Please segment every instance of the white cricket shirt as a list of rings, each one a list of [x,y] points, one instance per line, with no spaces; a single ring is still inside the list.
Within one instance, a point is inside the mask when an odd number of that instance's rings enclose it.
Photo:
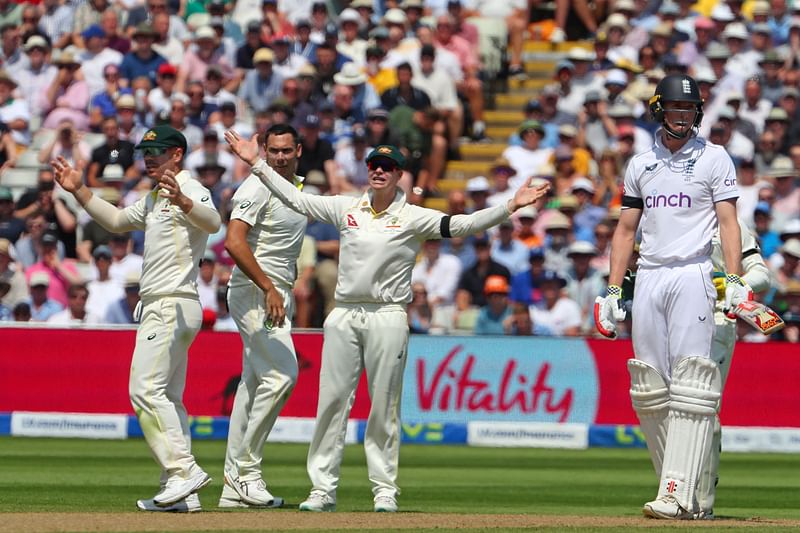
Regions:
[[[301,249],[307,223],[307,217],[290,209],[267,189],[256,176],[250,175],[237,190],[233,197],[233,207],[230,219],[242,220],[252,228],[247,235],[247,242],[259,265],[276,287],[280,287],[287,291],[291,291],[297,275],[296,262]],[[236,266],[233,270],[229,286],[234,287],[251,285],[255,286],[251,279]],[[303,178],[295,177],[294,186],[302,184]]]
[[[142,273],[140,281],[140,294],[142,298],[169,295],[197,298],[197,280],[199,263],[205,251],[208,233],[192,224],[180,208],[158,194],[159,188],[155,188],[132,205],[124,209],[124,214],[132,226],[145,231]],[[209,191],[198,182],[192,178],[188,171],[183,170],[175,176],[182,193],[190,198],[195,202],[215,210]]]
[[[643,210],[640,226],[642,236],[639,265],[646,267],[662,266],[699,257],[709,257],[711,253],[711,241],[717,226],[717,220],[714,203],[738,197],[735,168],[730,157],[723,148],[700,137],[693,137],[677,152],[673,153],[661,143],[661,132],[657,132],[655,143],[649,151],[633,156],[628,167],[624,182],[624,197],[642,200]]]
[[[301,193],[261,160],[253,167],[253,171],[269,189],[295,210],[336,226],[341,234],[338,274],[335,297],[336,303],[371,303],[404,304],[411,301],[411,274],[423,240],[442,238],[441,223],[445,216],[442,212],[407,203],[405,195],[398,190],[393,201],[385,211],[376,214],[371,207],[371,192],[366,192],[361,197],[339,196],[325,197]],[[505,205],[451,218],[451,236],[463,236],[481,231],[499,223],[509,216]]]

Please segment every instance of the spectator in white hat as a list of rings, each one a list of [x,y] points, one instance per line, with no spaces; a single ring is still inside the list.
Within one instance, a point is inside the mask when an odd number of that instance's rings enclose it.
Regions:
[[[48,290],[50,283],[50,278],[46,272],[37,272],[29,276],[28,280],[30,288],[30,298],[25,302],[30,306],[31,320],[43,322],[62,310],[64,306],[56,301],[48,298]]]
[[[366,64],[366,51],[368,47],[368,42],[359,37],[360,25],[361,18],[358,12],[351,7],[345,9],[339,14],[340,39],[336,47],[338,52],[348,57],[359,66],[362,67]]]
[[[488,180],[483,176],[477,176],[467,180],[466,189],[472,204],[468,211],[469,212],[479,211],[489,206],[487,202],[491,188]]]
[[[593,205],[593,199],[596,191],[594,183],[589,178],[583,177],[579,177],[574,180],[570,189],[570,193],[574,196],[578,204],[577,212],[572,219],[576,234],[579,238],[583,238],[589,242],[594,242],[593,231],[597,224],[607,216],[607,211],[604,207]]]
[[[29,60],[25,68],[20,69],[15,72],[15,79],[21,86],[26,88],[22,95],[22,100],[26,101],[31,116],[42,117],[43,108],[38,97],[58,74],[58,69],[50,63],[48,55],[50,48],[48,43],[42,36],[34,34],[25,42],[24,48]]]
[[[591,265],[591,261],[597,254],[597,250],[591,242],[578,240],[571,244],[568,248],[567,254],[571,264],[566,276],[567,281],[566,292],[569,298],[579,305],[581,314],[581,333],[590,334],[594,329],[593,311],[595,299],[604,289],[606,282],[601,273],[594,269]]]

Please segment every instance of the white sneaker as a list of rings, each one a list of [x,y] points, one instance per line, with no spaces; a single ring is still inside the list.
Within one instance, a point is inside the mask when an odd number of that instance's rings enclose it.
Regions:
[[[564,42],[566,39],[566,35],[563,29],[558,27],[553,29],[550,35],[549,41],[553,44],[558,44]]]
[[[713,509],[708,510],[701,510],[694,514],[694,520],[715,520],[715,517]]]
[[[398,506],[395,498],[390,496],[377,496],[374,501],[374,512],[389,512],[393,513],[398,511]]]
[[[238,475],[226,471],[224,475],[225,484],[233,489],[244,503],[255,506],[267,507],[272,505],[275,499],[267,489],[265,482],[260,478],[253,480],[242,480]]]
[[[332,512],[336,510],[336,503],[334,498],[320,491],[312,491],[306,500],[299,504],[299,511],[325,512]]]
[[[184,499],[168,506],[162,506],[156,505],[153,499],[137,500],[137,508],[143,511],[160,512],[167,512],[186,513],[197,512],[202,510],[199,498],[197,494],[191,494]]]
[[[199,490],[207,485],[211,482],[211,477],[201,469],[197,468],[195,472],[186,478],[174,476],[168,480],[164,489],[152,499],[156,505],[166,507],[185,499],[189,495]]]
[[[663,496],[663,497],[645,504],[642,510],[645,516],[658,519],[681,520],[692,520],[696,518],[695,513],[690,512],[685,509],[671,496]]]
[[[274,497],[272,504],[267,506],[253,505],[244,502],[233,488],[225,484],[223,488],[221,496],[217,506],[220,508],[254,508],[263,509],[280,508],[285,504],[284,499],[279,497]]]

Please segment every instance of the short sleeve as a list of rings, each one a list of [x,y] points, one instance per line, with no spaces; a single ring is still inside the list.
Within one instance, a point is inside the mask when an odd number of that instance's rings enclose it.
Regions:
[[[233,197],[232,202],[231,220],[236,219],[241,220],[251,227],[255,226],[259,214],[268,201],[269,193],[265,186],[259,181],[255,184],[249,177],[245,182],[236,192]]]
[[[714,154],[717,158],[713,170],[711,188],[713,202],[718,202],[734,198],[738,198],[739,194],[736,178],[736,170],[732,160],[728,154],[722,150],[720,150]]]
[[[624,182],[623,196],[628,197],[641,199],[642,197],[637,177],[637,172],[635,169],[635,163],[631,162],[627,167]]]

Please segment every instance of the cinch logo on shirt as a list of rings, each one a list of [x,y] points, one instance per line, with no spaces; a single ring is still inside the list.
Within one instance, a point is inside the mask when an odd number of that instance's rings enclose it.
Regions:
[[[645,206],[648,208],[675,207],[684,208],[691,208],[691,197],[683,193],[667,195],[659,195],[654,191],[650,195],[645,198]]]

